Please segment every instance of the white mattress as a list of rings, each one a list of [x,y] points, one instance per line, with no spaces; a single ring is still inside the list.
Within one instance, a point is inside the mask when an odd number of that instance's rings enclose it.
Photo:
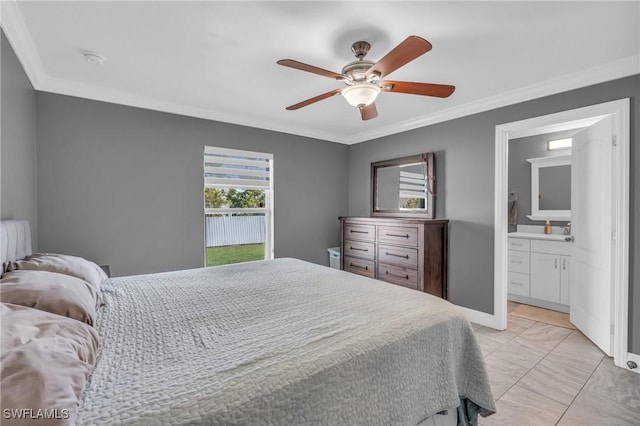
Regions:
[[[475,402],[485,414],[495,410],[482,357],[471,327],[460,311],[448,302],[423,293],[293,259],[278,260],[112,279],[103,289],[106,305],[99,311],[97,324],[101,345],[98,362],[86,390],[78,423],[87,425],[128,424],[368,424],[416,424],[442,410],[459,405],[460,396]]]

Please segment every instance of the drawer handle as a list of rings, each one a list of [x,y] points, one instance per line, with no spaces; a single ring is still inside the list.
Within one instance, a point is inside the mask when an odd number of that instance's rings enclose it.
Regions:
[[[393,234],[387,233],[384,235],[392,237],[406,238],[407,239],[409,238],[409,234],[401,235],[397,234]]]
[[[366,234],[370,233],[367,231],[351,230],[350,229],[350,233],[355,233]]]
[[[518,246],[523,246],[523,243],[511,242],[511,245]]]
[[[367,252],[368,252],[368,249],[366,248],[359,248],[350,246],[350,250],[360,251]]]
[[[516,260],[512,260],[509,262],[513,263],[522,264],[523,262],[524,261]]]
[[[391,273],[387,270],[385,272],[386,276],[387,275],[398,278],[407,280],[409,279],[409,275],[404,275],[404,276]]]
[[[523,286],[523,283],[515,282],[510,282],[511,285]]]
[[[386,256],[391,256],[395,257],[404,258],[408,260],[409,259],[409,255],[400,255],[392,253],[386,252],[385,253]]]
[[[363,266],[352,263],[350,263],[350,267],[351,267],[367,270],[368,272],[368,266]]]

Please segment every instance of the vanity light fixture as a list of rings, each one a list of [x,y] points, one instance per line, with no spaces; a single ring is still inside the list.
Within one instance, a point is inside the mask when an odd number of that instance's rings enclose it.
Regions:
[[[551,140],[547,142],[547,150],[549,151],[561,149],[570,149],[572,146],[572,138],[567,138],[565,139]]]

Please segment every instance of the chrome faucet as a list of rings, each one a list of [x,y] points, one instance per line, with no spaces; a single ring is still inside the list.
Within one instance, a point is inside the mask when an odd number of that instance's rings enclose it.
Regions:
[[[563,228],[563,235],[571,235],[571,222],[568,222]]]

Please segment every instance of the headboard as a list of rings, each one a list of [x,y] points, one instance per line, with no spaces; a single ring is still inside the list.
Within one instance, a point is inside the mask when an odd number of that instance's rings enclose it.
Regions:
[[[8,261],[13,261],[22,259],[32,254],[32,250],[30,230],[28,221],[20,220],[5,220],[0,222],[0,244],[1,260],[2,264]]]

